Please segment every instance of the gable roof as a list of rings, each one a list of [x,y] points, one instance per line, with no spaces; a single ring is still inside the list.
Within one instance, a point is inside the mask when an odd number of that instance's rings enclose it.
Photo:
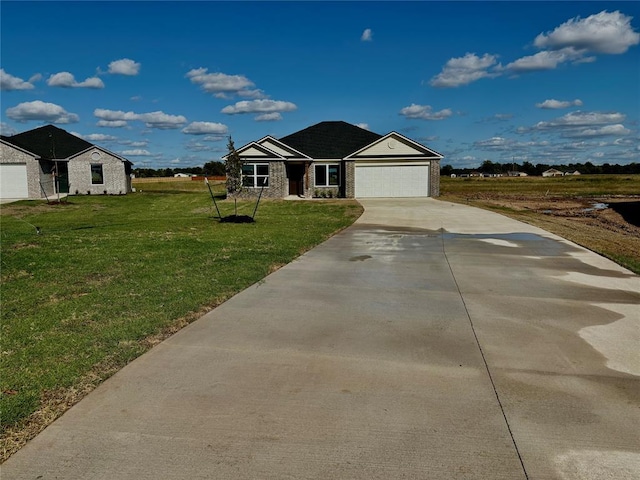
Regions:
[[[364,158],[369,157],[371,158],[382,157],[386,158],[396,156],[400,156],[405,158],[412,157],[435,159],[441,160],[443,156],[437,152],[399,133],[393,131],[346,157],[348,159]],[[388,150],[384,147],[380,148],[385,143],[390,150]]]
[[[288,145],[269,135],[268,135],[255,142],[256,143],[277,153],[285,157],[300,158],[310,158],[310,157]]]
[[[319,159],[341,159],[373,142],[383,136],[342,121],[324,121],[279,139],[280,141],[312,158]]]
[[[10,143],[46,159],[64,159],[86,150],[94,145],[64,130],[51,125],[41,127],[8,137],[3,138]]]
[[[256,142],[251,142],[248,144],[235,151],[244,159],[269,159],[267,158],[276,159],[285,159],[285,157],[278,153],[273,151],[266,147]],[[228,154],[221,158],[225,159],[230,155]]]

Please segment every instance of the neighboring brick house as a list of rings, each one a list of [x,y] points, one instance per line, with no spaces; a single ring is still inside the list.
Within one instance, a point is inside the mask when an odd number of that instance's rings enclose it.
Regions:
[[[0,198],[26,198],[37,199],[52,196],[58,193],[89,194],[125,194],[131,192],[131,180],[132,162],[101,147],[92,144],[53,125],[48,125],[8,137],[4,136],[0,137]]]
[[[258,195],[262,189],[263,197],[282,198],[292,195],[308,198],[322,196],[355,198],[374,197],[414,197],[439,196],[440,162],[442,155],[396,132],[391,132],[384,136],[341,121],[329,121],[320,123],[279,139],[267,136],[236,149],[243,162],[243,189],[239,196],[250,197]]]

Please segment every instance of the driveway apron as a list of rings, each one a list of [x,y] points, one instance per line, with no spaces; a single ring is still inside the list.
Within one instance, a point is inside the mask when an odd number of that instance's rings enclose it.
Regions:
[[[547,232],[490,212],[432,199],[367,199],[363,216],[353,225],[202,317],[118,372],[2,465],[2,479],[438,479],[636,479],[640,473],[640,278],[609,261]]]

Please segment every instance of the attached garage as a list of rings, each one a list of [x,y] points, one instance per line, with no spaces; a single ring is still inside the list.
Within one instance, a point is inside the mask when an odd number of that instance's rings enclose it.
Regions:
[[[355,170],[355,198],[379,197],[429,197],[429,164],[392,164],[356,163]]]
[[[26,164],[0,164],[0,198],[11,199],[21,199],[29,197],[28,191],[27,168]]]

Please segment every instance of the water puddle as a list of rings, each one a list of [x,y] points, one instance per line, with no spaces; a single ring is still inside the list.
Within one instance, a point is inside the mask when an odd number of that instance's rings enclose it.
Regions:
[[[584,209],[583,208],[583,212],[589,212],[593,211],[602,210],[609,208],[609,205],[605,203],[601,203],[597,202],[599,203],[592,203],[592,207]]]

